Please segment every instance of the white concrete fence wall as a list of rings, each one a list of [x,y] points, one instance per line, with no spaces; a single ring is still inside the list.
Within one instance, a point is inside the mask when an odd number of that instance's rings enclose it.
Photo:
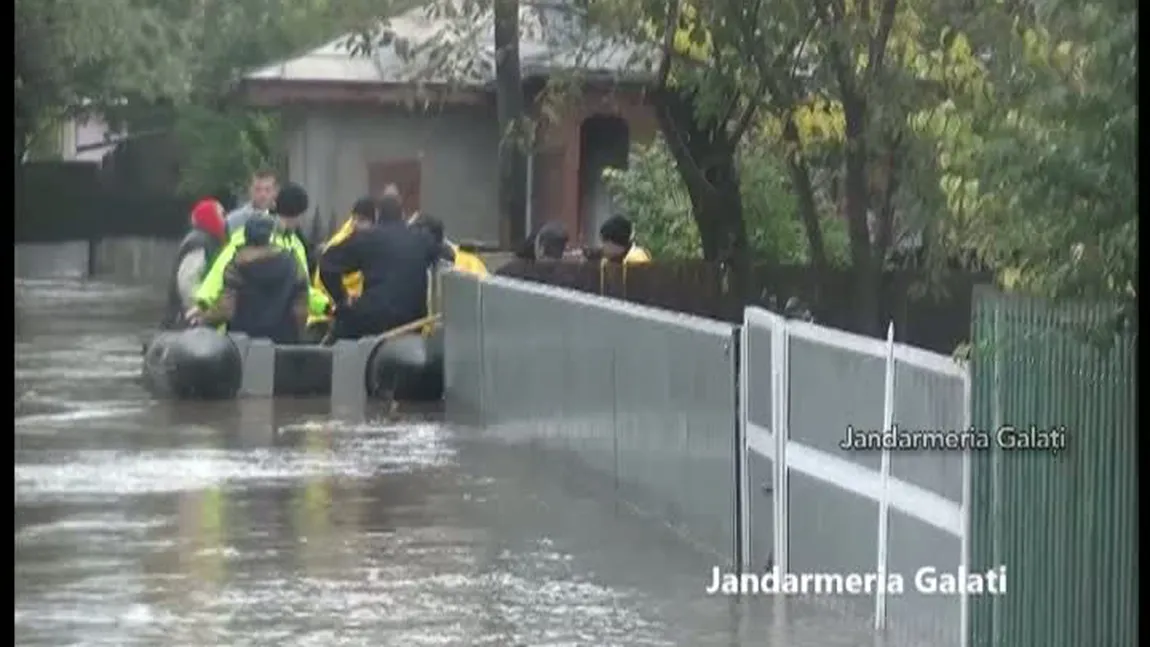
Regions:
[[[165,239],[124,237],[104,239],[96,242],[86,241],[70,241],[55,243],[21,243],[15,245],[15,276],[21,278],[97,278],[136,284],[167,285],[179,241]]]
[[[898,426],[927,438],[958,438],[969,424],[969,382],[966,369],[949,358],[904,345],[863,337],[749,308],[741,328],[558,288],[494,277],[483,279],[448,271],[443,280],[448,415],[475,421],[501,437],[573,454],[591,469],[611,476],[620,495],[746,571],[760,573],[772,565],[784,573],[899,574],[905,579],[903,592],[812,596],[812,600],[869,622],[887,633],[891,644],[966,645],[967,596],[919,594],[913,576],[923,566],[954,573],[968,562],[969,451],[943,449],[847,451],[839,447],[848,428],[878,432]],[[738,362],[724,356],[724,339],[737,340]]]

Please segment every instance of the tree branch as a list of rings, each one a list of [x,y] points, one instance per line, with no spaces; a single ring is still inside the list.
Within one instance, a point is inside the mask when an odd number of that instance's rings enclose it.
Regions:
[[[893,26],[897,9],[897,0],[884,0],[880,10],[879,20],[877,29],[872,38],[869,45],[867,72],[872,79],[881,72],[884,62],[887,45]]]
[[[661,50],[662,56],[655,77],[655,88],[662,89],[667,87],[674,46],[674,38],[681,14],[681,7],[678,0],[668,0],[663,30]]]
[[[901,141],[897,135],[891,138],[889,150],[886,155],[886,180],[881,198],[881,205],[878,215],[878,226],[875,255],[879,260],[886,258],[893,242],[894,216],[894,196],[898,189],[899,184],[897,174],[897,162]]]
[[[686,181],[707,190],[714,190],[712,186],[694,158],[677,125],[676,115],[672,113],[670,102],[682,98],[673,96],[679,91],[668,86],[671,63],[674,52],[674,38],[681,14],[681,6],[679,0],[668,0],[662,36],[662,56],[655,77],[654,89],[656,94],[655,106],[656,117],[664,133],[667,144],[685,176]]]
[[[828,263],[825,246],[814,198],[814,189],[811,181],[810,170],[801,152],[801,142],[796,124],[793,119],[793,113],[789,112],[783,117],[783,138],[788,147],[786,161],[798,204],[798,210],[803,227],[806,234],[812,263],[821,276],[825,276]]]
[[[753,41],[753,25],[757,24],[758,16],[763,0],[756,0],[748,15],[744,16],[745,20],[740,23],[743,27],[739,32],[743,47],[741,51],[757,53],[758,49]],[[732,94],[729,103],[722,112],[723,117],[720,123],[723,128],[733,120],[739,104],[740,93],[736,90]],[[760,77],[763,72],[760,65]],[[761,96],[761,89],[757,94]]]
[[[765,75],[760,75],[754,95],[747,98],[747,104],[741,117],[735,128],[729,135],[731,142],[737,145],[749,127],[760,106],[762,98],[766,90],[768,80]]]
[[[655,102],[655,108],[656,118],[660,125],[665,137],[667,145],[684,175],[684,179],[688,186],[694,185],[709,192],[714,189],[692,153],[677,125],[676,115],[672,113],[670,102],[676,100],[683,100],[678,97],[672,97],[674,90],[662,88]]]

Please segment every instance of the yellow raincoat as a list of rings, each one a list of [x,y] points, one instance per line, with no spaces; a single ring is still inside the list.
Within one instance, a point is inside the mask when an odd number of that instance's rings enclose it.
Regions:
[[[330,247],[338,244],[350,236],[354,229],[354,217],[349,217],[345,222],[323,245],[320,250],[321,255]],[[363,288],[363,274],[357,271],[346,274],[343,278],[343,285],[348,297],[354,298],[361,295]],[[312,278],[312,289],[324,295],[330,303],[331,297],[321,283],[318,266]],[[310,313],[307,322],[308,327],[330,320],[330,314],[325,313]]]
[[[448,242],[455,256],[453,265],[454,269],[480,277],[484,277],[488,275],[488,271],[485,265],[478,255],[473,253],[461,250],[455,243]]]

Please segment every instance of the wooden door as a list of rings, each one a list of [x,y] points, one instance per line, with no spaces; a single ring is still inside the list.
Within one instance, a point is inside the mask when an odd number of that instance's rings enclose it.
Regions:
[[[369,192],[374,197],[379,198],[388,185],[395,185],[398,189],[402,199],[405,215],[410,215],[420,209],[421,167],[419,160],[413,159],[405,159],[368,163]]]

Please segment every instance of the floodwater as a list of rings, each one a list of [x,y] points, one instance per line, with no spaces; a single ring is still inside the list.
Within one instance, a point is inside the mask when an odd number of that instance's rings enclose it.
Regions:
[[[430,412],[366,413],[362,420],[332,420],[325,401],[250,401],[219,404],[154,402],[137,385],[141,329],[157,318],[158,298],[149,290],[89,282],[16,280],[15,363],[15,645],[316,646],[687,646],[855,647],[871,641],[791,602],[783,615],[765,598],[741,601],[704,596],[715,559],[687,546],[663,528],[584,488],[586,476],[548,463],[528,450],[481,439],[475,430],[451,429]]]

